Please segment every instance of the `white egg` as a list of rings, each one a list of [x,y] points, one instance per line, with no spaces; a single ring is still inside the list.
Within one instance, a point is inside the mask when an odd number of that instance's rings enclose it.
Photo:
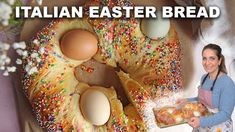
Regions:
[[[194,111],[193,114],[194,116],[199,117],[201,115],[199,111]]]
[[[166,111],[170,114],[172,114],[174,110],[173,109],[169,109]]]
[[[177,123],[184,121],[183,120],[183,118],[179,116],[178,115],[175,119]]]
[[[100,126],[98,125],[104,125],[108,120],[110,116],[111,111],[110,110],[110,104],[108,99],[105,95],[105,94],[97,90],[92,89],[88,89],[81,95],[80,104],[80,108],[83,115],[85,119],[94,125]]]
[[[162,19],[160,13],[158,13],[157,16],[157,18],[142,19],[141,24],[141,29],[143,34],[152,39],[158,39],[159,37],[162,38],[160,37],[165,37],[169,31],[170,27],[170,20],[168,19]]]

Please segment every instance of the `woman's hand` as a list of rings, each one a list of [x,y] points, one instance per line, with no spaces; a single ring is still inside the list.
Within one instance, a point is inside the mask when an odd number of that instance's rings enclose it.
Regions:
[[[189,101],[185,98],[181,99],[178,99],[176,102],[177,105],[182,106],[184,105]]]
[[[200,126],[200,119],[197,117],[192,117],[189,121],[188,123],[191,127],[196,128]]]

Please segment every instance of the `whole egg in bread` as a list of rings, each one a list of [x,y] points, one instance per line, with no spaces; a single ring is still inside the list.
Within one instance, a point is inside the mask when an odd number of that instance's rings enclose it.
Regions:
[[[96,54],[98,47],[98,40],[96,36],[91,32],[86,30],[80,29],[74,29],[65,33],[62,37],[60,43],[61,50],[65,56],[66,56],[72,59],[79,60],[83,60],[91,58],[92,56]]]
[[[98,125],[104,125],[108,120],[110,116],[111,111],[110,110],[110,104],[108,99],[105,95],[105,94],[97,90],[91,89],[87,90],[81,95],[80,105],[80,108],[85,119],[94,125],[100,126]]]
[[[156,39],[161,38],[166,36],[169,31],[170,27],[170,20],[168,19],[162,19],[160,15],[160,13],[158,13],[157,16],[157,18],[150,18],[152,19],[148,18],[147,20],[147,18],[142,20],[141,23],[141,29],[143,33],[143,34],[152,39]]]

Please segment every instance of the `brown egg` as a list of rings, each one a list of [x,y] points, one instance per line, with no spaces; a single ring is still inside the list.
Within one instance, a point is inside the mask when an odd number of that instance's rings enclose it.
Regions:
[[[61,49],[63,54],[69,58],[77,60],[82,60],[91,58],[92,56],[96,54],[98,47],[98,41],[96,36],[91,32],[86,30],[80,29],[73,29],[75,30],[71,30],[65,33],[61,39],[60,44]]]

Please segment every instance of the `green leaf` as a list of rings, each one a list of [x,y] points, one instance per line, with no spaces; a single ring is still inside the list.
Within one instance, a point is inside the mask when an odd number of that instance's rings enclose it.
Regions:
[[[15,10],[16,6],[21,6],[22,4],[23,3],[19,0],[16,0],[14,4],[11,6],[12,10],[11,18],[9,20],[9,25],[11,26],[12,25],[19,26],[23,23],[23,19],[22,18],[18,19],[15,18]]]

